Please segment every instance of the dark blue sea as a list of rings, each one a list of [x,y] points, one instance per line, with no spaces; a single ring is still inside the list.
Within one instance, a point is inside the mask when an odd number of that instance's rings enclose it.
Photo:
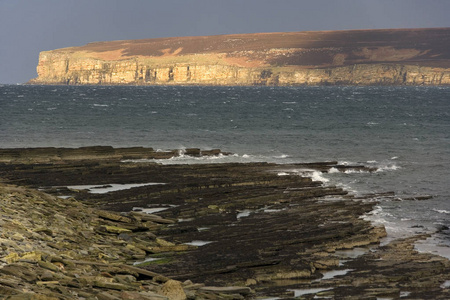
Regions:
[[[388,240],[425,232],[434,233],[430,239],[417,244],[418,249],[450,257],[450,233],[445,226],[450,226],[450,87],[227,87],[55,86],[0,85],[0,148],[49,146],[62,147],[75,147],[92,145],[133,146],[144,146],[162,150],[196,147],[206,149],[218,148],[235,154],[227,157],[194,159],[184,156],[160,163],[208,163],[265,161],[281,163],[326,161],[335,160],[345,164],[360,164],[379,167],[375,173],[310,173],[325,184],[342,186],[356,194],[394,192],[395,196],[378,197],[380,203],[367,218],[385,225],[389,235]],[[428,200],[405,200],[421,196],[433,196]]]

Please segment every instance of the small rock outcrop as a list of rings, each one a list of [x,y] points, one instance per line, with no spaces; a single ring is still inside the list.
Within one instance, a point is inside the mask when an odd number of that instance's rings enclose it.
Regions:
[[[74,47],[40,52],[37,69],[38,77],[28,82],[34,84],[61,84],[176,85],[277,85],[281,86],[300,85],[450,85],[450,28],[433,28],[431,29],[400,29],[273,33],[245,34],[197,37],[161,38],[157,39],[132,40],[92,43],[79,47]]]

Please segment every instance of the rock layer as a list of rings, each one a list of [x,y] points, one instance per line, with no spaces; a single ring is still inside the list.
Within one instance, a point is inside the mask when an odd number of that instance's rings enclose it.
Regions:
[[[197,37],[168,38],[91,43],[84,46],[67,48],[41,52],[37,69],[38,77],[29,82],[35,84],[108,84],[165,85],[304,85],[450,85],[450,28],[438,28],[433,29],[371,30],[276,33],[247,34]]]
[[[423,236],[395,242],[383,247],[377,246],[385,232],[383,227],[375,227],[361,217],[370,211],[381,197],[393,197],[388,193],[356,198],[340,188],[328,186],[298,174],[302,169],[328,172],[331,168],[343,171],[350,169],[366,172],[376,171],[362,166],[342,166],[334,162],[286,165],[264,163],[192,165],[160,165],[150,162],[123,162],[120,157],[101,156],[89,147],[76,149],[79,160],[72,158],[49,161],[46,157],[0,163],[0,232],[0,295],[16,299],[249,299],[268,297],[292,298],[301,293],[305,299],[321,298],[350,299],[404,298],[417,299],[449,299],[449,261],[441,257],[416,252],[412,243]],[[106,186],[110,183],[143,183],[158,182],[165,184],[142,186],[101,194],[67,186],[88,184]],[[354,260],[342,254],[355,250],[368,252]],[[36,149],[8,149],[19,158]],[[73,149],[59,149],[60,153],[72,153]],[[159,209],[158,215],[148,213],[152,209]]]

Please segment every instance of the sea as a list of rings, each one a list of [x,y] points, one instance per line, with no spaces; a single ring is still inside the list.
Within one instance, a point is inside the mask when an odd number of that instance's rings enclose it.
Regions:
[[[248,162],[272,162],[282,164],[306,162],[337,161],[342,164],[376,167],[376,172],[333,172],[325,173],[298,170],[299,175],[307,174],[327,185],[341,186],[356,195],[379,194],[371,199],[378,201],[373,211],[364,217],[376,224],[384,225],[389,235],[382,243],[423,233],[431,234],[429,238],[415,243],[419,251],[433,253],[450,258],[450,87],[346,87],[225,87],[175,86],[56,86],[0,85],[0,148],[31,147],[76,147],[98,145],[109,145],[117,147],[143,146],[161,150],[180,149],[181,156],[173,159],[157,161],[166,164]],[[220,149],[233,155],[208,158],[193,158],[182,154],[185,148]]]

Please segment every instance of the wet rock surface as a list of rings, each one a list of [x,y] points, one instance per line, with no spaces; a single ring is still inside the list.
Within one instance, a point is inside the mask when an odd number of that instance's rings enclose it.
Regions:
[[[377,245],[385,234],[384,228],[375,227],[360,217],[372,210],[377,195],[356,198],[340,188],[328,186],[301,175],[303,170],[327,172],[332,168],[343,171],[350,169],[369,172],[376,171],[362,166],[340,166],[335,162],[307,164],[279,165],[265,163],[186,165],[160,165],[153,162],[123,162],[123,158],[94,154],[86,148],[79,159],[62,159],[44,162],[40,159],[13,161],[0,164],[1,238],[0,295],[14,299],[216,299],[292,298],[371,299],[383,298],[398,299],[448,299],[449,261],[441,257],[415,252],[413,242],[423,236],[393,242],[381,248]],[[106,193],[98,193],[117,184],[130,184]],[[21,149],[16,149],[15,157],[25,157]],[[201,155],[201,150],[191,150],[193,155]],[[82,185],[98,186],[88,188]]]

